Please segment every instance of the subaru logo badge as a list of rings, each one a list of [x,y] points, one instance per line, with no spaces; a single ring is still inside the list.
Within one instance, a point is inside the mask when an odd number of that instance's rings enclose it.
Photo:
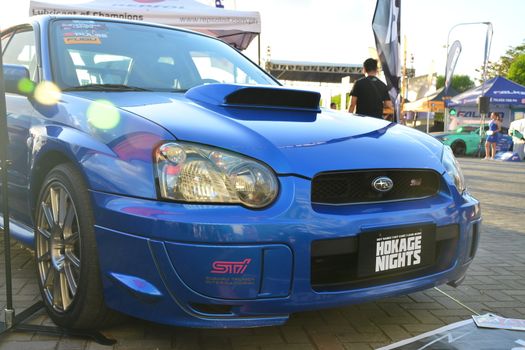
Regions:
[[[381,192],[386,192],[390,191],[393,187],[394,183],[393,184],[393,180],[388,177],[384,176],[383,176],[375,178],[372,182],[372,186],[376,191]]]

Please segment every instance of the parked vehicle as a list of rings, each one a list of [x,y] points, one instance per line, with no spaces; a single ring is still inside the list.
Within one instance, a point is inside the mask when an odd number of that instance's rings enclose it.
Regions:
[[[488,129],[488,124],[485,124],[481,133],[480,132],[480,124],[467,124],[459,126],[455,129],[449,132],[431,133],[431,135],[446,145],[451,147],[455,156],[466,156],[464,155],[474,156],[478,155],[478,150],[483,157],[485,150],[484,146],[486,137],[486,132]],[[502,127],[497,142],[497,151],[505,152],[512,149],[512,139],[508,134],[508,130],[506,127]]]
[[[461,170],[450,149],[424,133],[394,123],[319,108],[319,93],[286,88],[237,51],[218,40],[199,34],[154,24],[84,17],[44,16],[2,32],[9,130],[9,190],[12,235],[34,248],[40,291],[54,323],[71,328],[99,328],[111,322],[115,311],[160,323],[196,327],[247,327],[283,324],[293,312],[358,303],[430,288],[445,283],[460,284],[476,252],[481,218],[479,203],[467,192]]]

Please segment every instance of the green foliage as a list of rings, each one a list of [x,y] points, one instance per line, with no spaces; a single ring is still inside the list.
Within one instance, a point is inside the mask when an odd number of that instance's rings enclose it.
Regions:
[[[454,75],[452,78],[451,86],[459,93],[463,92],[471,88],[475,85],[474,81],[467,75]],[[438,89],[444,86],[445,80],[444,76],[440,75],[438,77],[437,75],[436,88]]]
[[[500,57],[498,61],[494,62],[489,62],[487,65],[487,79],[493,78],[497,76],[501,76],[506,77],[510,79],[508,76],[509,70],[512,64],[518,56],[525,54],[525,43],[523,43],[515,47],[510,47],[503,56]],[[482,67],[476,70],[477,72],[482,73],[484,68]]]
[[[331,96],[331,101],[332,103],[336,103],[338,108],[339,109],[341,105],[341,95]],[[348,92],[346,95],[347,102],[346,103],[346,108],[348,109],[350,102],[350,95]]]
[[[514,61],[511,64],[508,71],[507,78],[519,84],[524,85],[525,85],[525,53],[516,57]]]

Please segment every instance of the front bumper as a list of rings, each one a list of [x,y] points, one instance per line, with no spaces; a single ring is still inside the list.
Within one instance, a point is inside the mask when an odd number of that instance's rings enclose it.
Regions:
[[[167,324],[195,327],[247,327],[280,324],[286,321],[290,313],[362,302],[416,291],[461,280],[476,252],[480,219],[479,203],[467,193],[460,196],[449,183],[437,196],[412,201],[344,206],[313,206],[310,201],[310,181],[291,176],[281,178],[281,193],[276,203],[265,210],[257,211],[235,206],[188,205],[125,197],[92,191],[95,209],[97,242],[106,303],[109,307],[136,317]],[[317,257],[312,256],[314,242],[359,238],[360,233],[374,229],[409,227],[422,224],[436,227],[436,240],[447,239],[442,232],[447,228],[454,227],[457,233],[442,248],[441,256],[432,268],[408,273],[396,278],[373,280],[327,288],[312,285],[312,276]]]

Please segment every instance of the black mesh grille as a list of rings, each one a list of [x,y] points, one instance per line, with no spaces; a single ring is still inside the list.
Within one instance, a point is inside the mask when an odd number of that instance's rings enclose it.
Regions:
[[[415,199],[434,195],[439,191],[440,183],[440,176],[436,171],[414,169],[404,170],[387,169],[383,170],[365,170],[344,172],[324,173],[317,175],[312,182],[312,202],[319,204],[343,204],[375,202]],[[391,179],[393,183],[393,188],[387,192],[381,192],[373,188],[372,184],[374,180],[381,177],[387,177]]]

